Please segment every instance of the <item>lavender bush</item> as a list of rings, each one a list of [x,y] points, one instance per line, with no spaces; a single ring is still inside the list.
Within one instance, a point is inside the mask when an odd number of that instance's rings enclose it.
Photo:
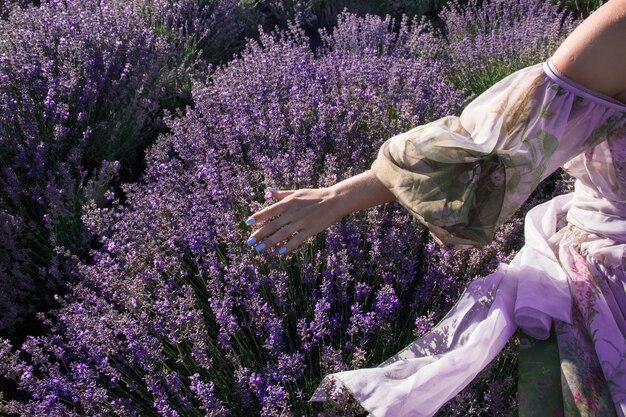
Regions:
[[[486,2],[479,6],[478,0],[470,0],[466,6],[460,6],[456,0],[452,0],[444,8],[440,17],[446,22],[450,59],[453,70],[452,80],[457,87],[463,89],[470,98],[483,92],[496,81],[520,69],[547,59],[579,22],[575,20],[571,14],[557,4],[541,0],[497,0]]]
[[[307,31],[311,29],[323,29],[330,30],[337,25],[339,13],[346,11],[362,16],[369,14],[384,16],[389,15],[399,20],[404,15],[409,18],[422,16],[428,13],[433,13],[441,9],[445,1],[441,0],[264,0],[244,0],[244,3],[254,3],[256,9],[262,13],[270,27],[278,26],[286,27],[288,21],[293,21]]]
[[[211,56],[206,44],[228,48],[226,41],[237,37],[244,28],[236,22],[239,5],[235,0],[225,0],[216,5],[201,6],[197,1],[142,0],[66,1],[51,0],[38,7],[11,7],[7,20],[0,20],[0,311],[0,330],[11,331],[17,322],[50,302],[49,295],[66,284],[65,263],[75,261],[65,256],[69,252],[80,258],[85,257],[91,240],[80,219],[82,203],[92,198],[99,204],[105,204],[104,194],[120,169],[123,179],[137,178],[142,166],[143,150],[165,126],[161,121],[163,109],[173,109],[190,102],[191,69],[198,58]]]
[[[33,3],[32,0],[0,0],[0,19],[6,19],[8,16],[10,8],[15,5],[24,7],[29,5]]]
[[[92,202],[81,217],[102,248],[91,251],[89,259],[76,264],[76,282],[70,295],[57,298],[61,308],[42,317],[51,331],[28,339],[19,349],[0,339],[0,376],[15,385],[16,395],[0,404],[0,412],[29,416],[106,415],[156,416],[293,415],[360,415],[363,411],[343,398],[325,406],[306,402],[325,373],[378,364],[434,325],[456,300],[469,279],[491,272],[500,261],[508,261],[520,244],[521,217],[516,217],[501,228],[491,246],[453,253],[428,239],[427,231],[396,203],[352,214],[283,258],[273,251],[257,253],[244,245],[250,230],[242,221],[267,203],[263,190],[268,184],[283,188],[324,187],[367,169],[383,141],[390,136],[446,114],[458,114],[466,97],[454,87],[444,42],[419,25],[401,21],[399,32],[391,32],[392,20],[343,14],[333,34],[322,30],[323,47],[312,53],[303,32],[293,25],[287,32],[261,35],[259,41],[251,41],[242,55],[193,88],[194,107],[166,119],[170,132],[161,136],[149,152],[141,182],[122,187],[127,201],[118,201],[111,192],[102,194],[112,207]],[[501,415],[515,409],[514,399],[501,393],[514,390],[514,344],[471,386],[448,406],[447,415]]]
[[[562,2],[566,7],[574,12],[577,16],[581,18],[585,18],[589,16],[592,12],[598,8],[607,1],[603,0],[563,0]]]
[[[394,132],[459,109],[462,98],[438,71],[438,64],[420,56],[402,56],[385,30],[390,22],[371,17],[365,23],[371,47],[355,52],[328,37],[326,48],[313,55],[303,34],[295,28],[281,35],[262,34],[260,42],[251,42],[243,56],[215,73],[208,85],[194,87],[195,108],[168,122],[172,133],[162,136],[150,153],[142,184],[125,186],[129,206],[116,209],[91,209],[85,220],[100,237],[103,249],[92,254],[92,262],[79,264],[80,280],[53,319],[53,333],[29,340],[19,352],[11,353],[7,344],[2,370],[4,377],[14,377],[22,390],[32,394],[26,404],[9,403],[4,411],[25,414],[48,413],[170,415],[203,414],[202,407],[247,415],[272,415],[314,407],[306,402],[320,374],[382,358],[402,346],[395,338],[398,330],[412,334],[413,323],[394,324],[402,306],[418,311],[434,298],[429,280],[414,279],[419,272],[424,231],[396,205],[371,211],[336,226],[287,259],[252,252],[243,243],[248,230],[241,220],[263,204],[262,186],[273,183],[287,188],[328,185],[367,168],[382,141]],[[352,30],[351,18],[336,30],[341,40]],[[22,369],[28,357],[35,360],[31,374]],[[364,45],[365,35],[354,34],[354,43]]]

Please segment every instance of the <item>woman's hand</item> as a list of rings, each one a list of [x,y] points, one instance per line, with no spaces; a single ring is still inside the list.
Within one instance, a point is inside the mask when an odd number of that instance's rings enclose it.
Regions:
[[[320,232],[350,213],[365,209],[396,200],[395,195],[369,170],[326,188],[290,190],[272,190],[272,195],[280,201],[253,214],[245,223],[262,226],[251,235],[247,242],[249,246],[256,245],[255,250],[260,251],[282,243],[278,252],[282,254],[293,250],[308,238]]]
[[[251,235],[247,242],[249,246],[255,245],[257,251],[266,250],[281,243],[279,254],[291,252],[308,238],[322,231],[341,219],[346,213],[341,212],[338,195],[330,188],[316,188],[318,189],[278,190],[272,192],[272,196],[280,201],[255,213],[247,220],[247,224],[257,225],[261,226]]]

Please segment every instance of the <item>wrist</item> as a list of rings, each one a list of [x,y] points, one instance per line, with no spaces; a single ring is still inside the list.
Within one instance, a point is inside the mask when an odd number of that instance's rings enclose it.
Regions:
[[[350,202],[350,195],[349,191],[344,187],[338,185],[342,183],[337,183],[327,188],[329,195],[329,199],[332,203],[332,211],[334,212],[337,219],[340,219],[353,212],[351,209],[349,202]]]
[[[396,200],[395,195],[389,191],[383,183],[378,180],[371,170],[362,173],[335,184],[329,188],[330,195],[335,202],[338,214],[342,217],[351,213]]]

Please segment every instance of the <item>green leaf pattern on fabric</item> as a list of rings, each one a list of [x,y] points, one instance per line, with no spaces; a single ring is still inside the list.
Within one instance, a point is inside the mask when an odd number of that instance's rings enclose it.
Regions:
[[[519,71],[500,81],[469,104],[459,117],[447,116],[390,138],[384,143],[371,167],[372,171],[396,196],[397,201],[428,227],[437,241],[446,245],[460,247],[470,245],[488,244],[493,238],[496,229],[515,212],[543,179],[574,156],[613,135],[624,134],[624,113],[608,114],[603,120],[591,120],[585,124],[588,112],[585,106],[596,105],[580,96],[573,96],[548,77],[539,64]]]

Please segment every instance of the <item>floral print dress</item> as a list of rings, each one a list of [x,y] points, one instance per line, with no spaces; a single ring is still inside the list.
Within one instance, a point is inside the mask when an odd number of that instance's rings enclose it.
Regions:
[[[576,178],[575,191],[533,208],[525,219],[525,245],[510,264],[501,264],[493,274],[471,282],[457,304],[437,326],[378,367],[341,372],[327,376],[346,387],[373,417],[432,416],[442,405],[462,390],[500,351],[519,326],[523,331],[520,358],[519,396],[521,416],[626,416],[626,276],[624,262],[626,243],[626,105],[588,89],[568,79],[549,61],[520,70],[497,83],[469,104],[459,117],[449,116],[392,137],[383,144],[371,169],[403,206],[428,227],[437,242],[454,247],[490,243],[496,229],[514,213],[542,180],[561,166]],[[312,400],[325,400],[325,391],[318,388]]]

